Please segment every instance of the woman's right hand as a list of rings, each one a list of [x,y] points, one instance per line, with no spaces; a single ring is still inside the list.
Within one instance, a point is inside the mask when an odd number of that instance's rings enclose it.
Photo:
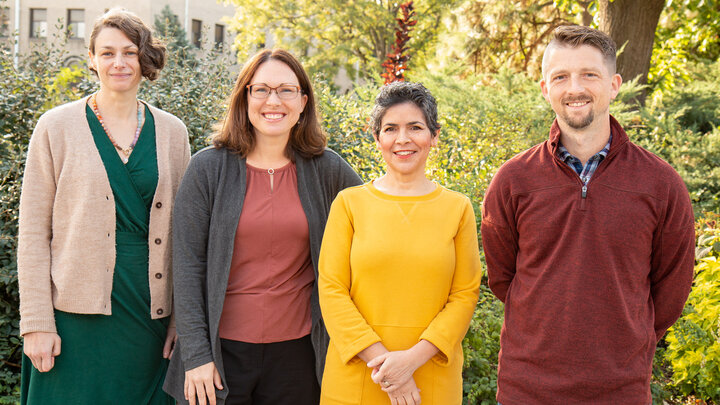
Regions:
[[[203,365],[187,371],[185,373],[184,395],[191,405],[196,405],[196,396],[198,405],[216,405],[215,389],[222,390],[223,388],[219,372],[212,361]]]
[[[25,355],[29,358],[36,369],[41,372],[48,372],[53,368],[55,356],[59,356],[61,352],[61,340],[58,334],[53,332],[31,332],[23,335],[24,341],[23,348]]]

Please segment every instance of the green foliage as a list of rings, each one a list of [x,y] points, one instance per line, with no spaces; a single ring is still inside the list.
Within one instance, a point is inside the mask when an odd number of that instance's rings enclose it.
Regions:
[[[312,75],[319,72],[334,76],[342,66],[351,77],[376,80],[382,70],[381,64],[391,50],[394,37],[395,19],[398,15],[399,2],[386,0],[360,0],[356,1],[334,0],[231,0],[237,7],[237,12],[229,25],[230,29],[236,32],[235,45],[240,52],[239,56],[242,61],[255,49],[269,45],[271,39],[266,35],[270,33],[275,46],[289,50],[304,57],[304,65]],[[413,69],[422,66],[425,59],[434,48],[440,19],[444,10],[457,0],[421,0],[414,3],[418,21],[413,32],[413,36],[408,45]]]
[[[667,2],[655,34],[655,39],[651,65],[649,73],[649,82],[653,88],[665,93],[675,88],[676,84],[688,82],[690,78],[686,70],[688,66],[701,61],[717,61],[720,56],[720,2],[716,0],[672,0]]]
[[[533,74],[538,74],[543,52],[548,36],[554,28],[561,24],[570,22],[574,17],[571,13],[555,6],[554,2],[532,2],[512,0],[497,1],[493,0],[465,0],[451,14],[450,28],[445,35],[455,47],[445,50],[450,58],[463,61],[472,72],[498,72],[502,67]]]
[[[693,80],[690,84],[678,88],[639,111],[639,116],[633,121],[630,127],[631,138],[642,146],[657,154],[671,164],[683,178],[689,190],[696,213],[708,211],[716,211],[720,209],[720,128],[718,128],[720,110],[716,101],[720,96],[720,61],[712,64],[696,64],[688,71]]]
[[[319,112],[322,118],[322,126],[325,130],[328,137],[328,147],[340,153],[362,178],[366,181],[379,177],[385,170],[380,155],[377,151],[368,127],[368,120],[375,95],[377,94],[378,87],[371,85],[363,87],[356,87],[351,94],[339,95],[333,92],[324,80],[316,77],[315,88]]]
[[[190,49],[190,44],[187,38],[187,34],[185,30],[182,26],[177,15],[173,13],[168,3],[161,11],[160,14],[155,16],[154,27],[154,34],[165,39],[166,46],[173,51],[181,49],[186,50]]]
[[[672,371],[669,363],[665,357],[666,348],[664,346],[664,339],[662,340],[656,349],[653,361],[651,384],[651,391],[652,405],[666,405],[673,397],[673,392],[670,386],[672,381],[671,378]]]
[[[720,401],[720,229],[716,225],[717,215],[714,220],[706,222],[698,238],[698,263],[695,269],[696,274],[693,287],[681,319],[671,328],[666,338],[668,346],[665,356],[673,368],[673,383],[682,394],[688,395],[692,394],[705,400]]]
[[[500,334],[503,321],[503,304],[495,298],[489,288],[481,286],[479,301],[463,345],[464,354],[463,389],[465,396],[465,404],[492,405],[496,404],[497,368],[498,355],[500,348]]]
[[[185,32],[179,24],[178,17],[168,10],[164,9],[161,15],[156,17],[155,28],[157,32],[169,35],[160,37],[168,44],[168,55],[166,64],[159,78],[155,82],[144,81],[139,91],[139,97],[155,106],[181,118],[187,127],[190,138],[192,150],[195,151],[209,144],[208,137],[212,134],[214,124],[221,120],[226,107],[225,99],[231,92],[235,76],[233,72],[234,58],[227,50],[215,49],[200,55],[185,39]]]
[[[58,47],[51,48],[41,47],[33,48],[28,55],[19,59],[18,69],[14,67],[9,42],[1,42],[0,47],[0,187],[2,191],[0,195],[0,360],[0,403],[14,403],[18,394],[19,376],[21,357],[21,343],[19,337],[19,327],[16,252],[18,210],[21,182],[27,145],[34,126],[41,113],[57,103],[68,101],[72,97],[73,89],[68,86],[74,75],[61,67],[61,63],[65,55]]]

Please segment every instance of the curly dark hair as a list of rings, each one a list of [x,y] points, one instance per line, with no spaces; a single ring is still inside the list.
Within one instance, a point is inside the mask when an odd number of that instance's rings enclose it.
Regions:
[[[406,103],[411,103],[418,107],[423,113],[427,126],[433,136],[435,136],[440,128],[438,121],[437,107],[435,99],[428,89],[424,87],[421,83],[400,81],[393,82],[382,87],[375,100],[375,105],[371,114],[371,120],[370,127],[375,138],[379,135],[381,127],[381,122],[388,109],[396,105]]]
[[[149,80],[154,80],[158,77],[160,70],[164,67],[166,59],[166,47],[162,42],[152,36],[151,29],[135,14],[127,10],[120,8],[113,8],[98,18],[95,22],[90,36],[89,49],[90,53],[95,55],[95,41],[98,35],[103,28],[108,27],[116,28],[124,33],[138,48],[138,57],[142,75]],[[89,68],[97,77],[97,71],[92,67]]]

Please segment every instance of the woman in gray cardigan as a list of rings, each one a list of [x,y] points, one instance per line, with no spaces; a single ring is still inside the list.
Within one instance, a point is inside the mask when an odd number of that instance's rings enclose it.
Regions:
[[[178,343],[169,368],[164,388],[181,403],[240,404],[317,404],[328,339],[319,308],[316,280],[319,250],[330,205],[338,192],[347,187],[361,184],[360,178],[340,156],[326,148],[326,139],[319,126],[312,89],[308,76],[296,58],[282,50],[265,50],[254,56],[241,71],[229,100],[229,108],[221,130],[213,137],[214,145],[199,152],[192,158],[177,195],[173,221],[175,303]]]

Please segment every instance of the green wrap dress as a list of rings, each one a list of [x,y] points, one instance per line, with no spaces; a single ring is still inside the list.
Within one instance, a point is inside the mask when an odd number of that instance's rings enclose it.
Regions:
[[[55,319],[58,333],[61,339],[61,354],[56,358],[54,368],[46,373],[37,372],[27,357],[23,355],[21,404],[138,404],[174,404],[173,400],[161,390],[168,363],[161,355],[170,318],[151,320],[148,272],[149,250],[148,246],[149,214],[158,179],[154,120],[149,110],[145,106],[145,121],[139,139],[127,164],[123,164],[115,149],[90,107],[86,105],[86,114],[96,146],[104,164],[116,203],[116,257],[111,298],[112,315],[78,314],[55,310]]]

